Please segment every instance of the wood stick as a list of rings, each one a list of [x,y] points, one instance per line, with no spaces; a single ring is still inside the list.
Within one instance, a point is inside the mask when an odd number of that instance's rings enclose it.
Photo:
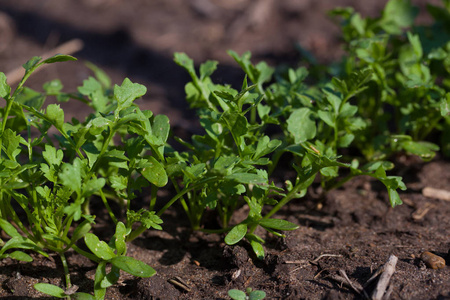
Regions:
[[[372,300],[381,300],[383,297],[388,286],[390,280],[395,271],[396,264],[398,260],[398,259],[395,255],[391,255],[386,263],[383,268],[383,272],[380,277],[376,287],[375,288],[372,294]]]
[[[430,187],[426,187],[422,190],[422,194],[426,197],[431,198],[435,198],[440,200],[449,201],[450,201],[450,191],[442,189],[438,189]]]
[[[83,42],[79,39],[73,39],[41,55],[42,59],[46,59],[53,56],[57,54],[61,54],[70,55],[79,51],[83,48]],[[24,74],[24,70],[22,66],[11,71],[6,74],[8,83],[9,85],[13,85],[21,80]],[[43,68],[49,65],[44,65],[34,72],[44,69]]]

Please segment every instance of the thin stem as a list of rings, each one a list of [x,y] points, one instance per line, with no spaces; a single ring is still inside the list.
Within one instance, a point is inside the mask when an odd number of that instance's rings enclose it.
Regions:
[[[101,198],[111,218],[116,225],[118,222],[118,221],[109,205],[108,201],[102,189],[100,189],[99,192]]]
[[[71,282],[69,270],[67,260],[65,256],[64,252],[59,252],[59,253],[63,267],[65,275],[66,287],[66,289],[69,289],[71,286]]]
[[[169,207],[184,195],[190,191],[215,180],[217,180],[217,176],[212,177],[208,178],[207,178],[190,187],[186,187],[171,199],[157,214],[157,216],[161,216]]]

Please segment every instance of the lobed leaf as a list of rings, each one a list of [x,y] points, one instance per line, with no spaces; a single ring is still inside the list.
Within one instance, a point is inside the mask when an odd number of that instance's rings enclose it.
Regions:
[[[116,112],[116,118],[118,118],[118,112],[131,106],[132,102],[136,99],[145,95],[147,91],[146,87],[142,85],[137,83],[132,83],[127,77],[123,82],[121,86],[115,85],[114,88],[114,96],[118,102],[118,106]]]
[[[3,99],[9,98],[11,90],[11,87],[8,85],[6,75],[2,72],[0,72],[0,97],[5,98]]]
[[[293,111],[287,120],[287,130],[291,133],[294,138],[295,143],[298,144],[314,138],[316,134],[316,124],[312,117],[312,111],[308,108],[301,108]]]

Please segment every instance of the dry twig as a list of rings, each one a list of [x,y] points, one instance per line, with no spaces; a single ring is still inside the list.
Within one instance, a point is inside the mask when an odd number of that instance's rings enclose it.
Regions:
[[[426,197],[431,198],[435,198],[440,200],[449,201],[450,201],[450,191],[442,189],[438,189],[430,187],[426,187],[422,190],[422,194]]]
[[[389,282],[391,278],[395,271],[396,264],[398,260],[398,259],[395,255],[391,255],[386,263],[383,267],[383,272],[380,276],[379,280],[372,294],[372,300],[380,300],[382,299],[389,284]]]

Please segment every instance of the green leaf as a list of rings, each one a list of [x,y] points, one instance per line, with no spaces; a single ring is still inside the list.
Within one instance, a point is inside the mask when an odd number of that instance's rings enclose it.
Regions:
[[[257,223],[262,226],[278,230],[287,231],[298,229],[300,227],[297,225],[292,223],[285,220],[277,219],[262,219]]]
[[[263,138],[259,140],[253,158],[257,159],[271,153],[276,149],[283,143],[279,140],[275,140],[277,139],[270,140],[269,136],[264,136]]]
[[[246,134],[248,130],[248,122],[246,118],[240,114],[233,112],[227,111],[223,113],[222,118],[225,119],[226,123],[228,127],[235,137],[239,137]]]
[[[166,185],[168,181],[168,177],[163,165],[159,162],[153,157],[149,157],[145,162],[145,166],[140,172],[149,182],[159,187],[162,187]]]
[[[246,237],[247,240],[249,240],[251,246],[258,259],[263,260],[265,255],[263,246],[262,245],[263,241],[264,242],[260,237],[253,234],[247,234]]]
[[[118,102],[118,107],[116,111],[116,118],[118,117],[118,113],[122,110],[131,106],[132,102],[136,99],[145,95],[147,91],[146,87],[142,85],[137,83],[132,83],[127,77],[123,82],[121,86],[115,85],[114,88],[114,96]]]
[[[29,255],[21,251],[15,251],[7,255],[10,258],[21,261],[28,262],[32,262],[33,260],[33,258]]]
[[[169,135],[170,129],[170,123],[169,118],[165,115],[156,115],[153,121],[152,128],[152,132],[156,137],[160,139],[161,143],[165,143],[167,140]]]
[[[21,137],[14,132],[9,128],[6,128],[1,137],[1,138],[3,145],[3,149],[7,155],[11,160],[15,162],[16,158],[17,155],[21,152],[21,148],[19,146]],[[2,150],[1,148],[0,151]]]
[[[0,218],[0,226],[6,234],[10,236],[11,237],[21,237],[20,233],[19,233],[15,227],[6,220],[2,218]]]
[[[383,12],[381,20],[380,19],[381,26],[385,31],[391,34],[401,34],[401,29],[412,26],[415,18],[418,13],[418,9],[412,6],[410,0],[390,0],[387,4]]]
[[[248,300],[260,300],[265,298],[266,297],[266,293],[264,291],[256,290],[255,291],[251,291],[248,296],[249,296]]]
[[[228,291],[228,296],[235,300],[245,300],[248,298],[246,298],[247,296],[245,292],[236,289],[232,289]]]
[[[56,148],[50,145],[46,144],[45,147],[45,151],[41,152],[43,157],[47,162],[50,166],[59,166],[61,163],[63,159],[63,151],[60,149],[56,150]]]
[[[95,299],[100,300],[104,299],[105,295],[106,295],[106,288],[102,287],[102,282],[104,285],[104,281],[107,275],[106,272],[106,262],[103,261],[98,264],[95,274],[94,283],[94,293]]]
[[[58,129],[60,130],[63,128],[64,120],[64,112],[60,106],[61,105],[55,104],[50,104],[49,106],[48,104],[46,111],[46,115],[51,123]]]
[[[335,115],[333,112],[329,111],[320,110],[317,112],[320,119],[325,122],[328,126],[333,127],[335,126]]]
[[[388,193],[391,206],[394,207],[403,203],[398,193],[395,189],[388,188]]]
[[[106,180],[103,178],[93,178],[89,180],[83,185],[83,195],[84,197],[88,197],[92,195],[103,188],[105,186]]]
[[[45,294],[50,295],[54,297],[61,298],[66,298],[67,296],[62,288],[59,287],[51,284],[45,283],[38,283],[34,285],[34,287],[35,289]]]
[[[115,266],[111,266],[111,271],[107,274],[106,275],[100,283],[100,287],[103,288],[107,288],[117,283],[117,282],[120,277],[120,269]]]
[[[102,70],[95,65],[89,62],[86,62],[85,65],[94,72],[94,73],[96,77],[101,83],[104,87],[109,88],[111,85],[111,80],[107,74]]]
[[[401,144],[402,148],[408,152],[412,154],[420,156],[423,160],[428,160],[432,159],[435,155],[437,150],[438,152],[440,147],[432,143],[420,141],[421,142],[410,141],[406,141],[402,143]]]
[[[296,144],[304,142],[311,139],[315,137],[316,133],[316,126],[315,122],[312,118],[312,113],[310,109],[306,108],[301,108],[293,111],[289,117],[287,121],[287,129],[293,136]]]
[[[57,54],[49,58],[42,61],[42,63],[49,64],[57,62],[74,61],[78,60],[75,57],[68,55]]]
[[[24,87],[15,99],[15,102],[31,107],[37,110],[40,110],[45,101],[46,98],[44,94],[38,92],[31,89],[27,87]]]
[[[262,184],[267,182],[267,177],[263,176],[263,174],[245,173],[234,173],[223,177],[228,180],[232,180],[236,181],[240,183],[249,184]]]
[[[131,257],[123,256],[118,256],[113,258],[110,262],[115,266],[124,271],[132,275],[139,277],[150,277],[156,274],[156,271],[151,267],[145,263],[141,261],[135,259]]]
[[[36,56],[34,56],[23,65],[23,67],[26,71],[27,72],[29,71],[36,66],[40,62],[41,58],[42,57]]]
[[[57,94],[62,90],[63,86],[60,80],[58,79],[57,79],[44,83],[43,87],[44,91],[48,94]]]
[[[115,240],[115,246],[117,251],[117,255],[124,255],[127,249],[125,241],[125,238],[127,230],[125,226],[122,222],[118,222],[116,226],[116,231],[114,236]]]
[[[116,257],[116,255],[112,249],[108,246],[108,244],[103,241],[100,241],[98,237],[95,235],[91,233],[87,233],[84,238],[85,242],[87,246],[91,251],[93,253],[98,257],[104,260],[108,261],[115,257]]]
[[[415,35],[410,32],[407,32],[407,36],[410,43],[412,47],[417,60],[421,59],[423,55],[422,45],[421,44],[420,39],[418,35]]]
[[[85,236],[91,229],[91,225],[89,220],[84,220],[83,222],[76,227],[71,238],[71,242],[74,243]]]
[[[89,294],[80,292],[78,292],[70,296],[72,300],[98,300],[95,297]]]
[[[327,101],[331,104],[332,107],[334,112],[340,112],[340,108],[342,101],[342,99],[338,96],[331,92],[325,89],[322,90],[326,97]]]
[[[174,54],[174,59],[175,63],[187,70],[190,75],[192,76],[196,76],[195,73],[194,64],[192,59],[188,57],[185,53],[180,53],[178,52]]]
[[[2,72],[0,72],[0,97],[4,98],[8,98],[10,96],[11,88],[8,84],[7,81],[6,75]]]
[[[448,93],[446,93],[445,97],[442,98],[440,102],[440,108],[441,116],[443,117],[447,116],[450,112],[450,92]]]
[[[73,162],[73,164],[64,163],[61,169],[59,176],[61,180],[63,185],[68,187],[72,190],[76,192],[80,195],[81,195],[81,181],[82,183],[81,172],[82,164],[81,160],[77,157]]]
[[[231,245],[233,245],[239,242],[246,235],[247,231],[247,225],[245,224],[238,224],[231,229],[224,239],[226,244]]]
[[[216,70],[218,62],[216,61],[206,61],[205,63],[201,64],[200,69],[200,80],[204,81],[203,80],[208,77]]]

